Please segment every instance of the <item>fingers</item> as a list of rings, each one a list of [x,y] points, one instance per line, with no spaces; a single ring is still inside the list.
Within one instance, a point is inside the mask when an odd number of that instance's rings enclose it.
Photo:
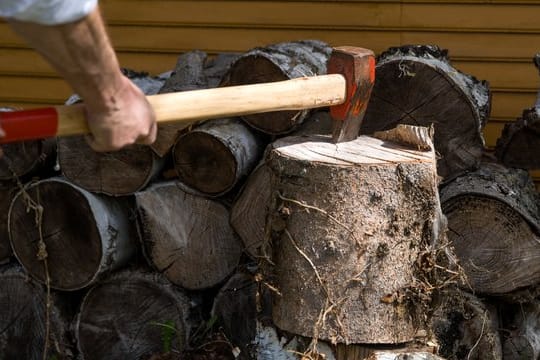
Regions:
[[[151,125],[148,135],[144,136],[139,136],[139,137],[136,142],[138,144],[146,145],[150,145],[154,143],[156,139],[157,135],[157,125],[154,121]]]

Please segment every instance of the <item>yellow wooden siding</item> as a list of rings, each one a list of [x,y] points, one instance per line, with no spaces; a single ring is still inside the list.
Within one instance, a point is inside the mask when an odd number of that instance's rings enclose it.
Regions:
[[[101,0],[101,7],[109,26],[109,31],[123,66],[156,74],[172,69],[179,53],[195,49],[205,50],[211,54],[230,51],[241,52],[251,48],[281,41],[314,38],[326,41],[333,45],[353,44],[370,48],[378,53],[391,46],[406,44],[435,44],[448,49],[452,63],[459,69],[490,82],[493,93],[492,114],[485,131],[486,146],[493,147],[505,123],[518,117],[524,108],[530,107],[534,102],[540,78],[531,61],[532,56],[540,50],[540,0],[507,1],[497,0],[461,0],[426,1],[422,0],[384,1],[228,1]],[[0,24],[0,103],[30,107],[42,104],[62,103],[71,91],[43,61],[3,24]]]

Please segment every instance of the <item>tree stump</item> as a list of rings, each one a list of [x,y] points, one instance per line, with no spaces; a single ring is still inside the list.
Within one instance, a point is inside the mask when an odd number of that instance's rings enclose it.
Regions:
[[[189,300],[179,289],[173,286],[160,275],[138,271],[126,270],[103,281],[91,288],[83,300],[75,325],[75,333],[80,353],[85,360],[128,359],[147,359],[154,354],[172,351],[182,351],[187,344],[190,326],[188,322],[188,316],[190,311]]]
[[[256,48],[249,51],[234,62],[226,75],[222,84],[227,86],[279,81],[302,77],[326,74],[326,64],[331,54],[332,49],[324,42],[312,40],[300,41],[275,44],[264,48]],[[285,111],[246,115],[241,117],[252,127],[269,134],[283,134],[288,133],[295,129],[309,115],[309,110],[302,110],[298,111]]]
[[[15,185],[9,184],[0,184],[0,263],[8,261],[12,254],[11,246],[9,241],[8,222],[8,214],[10,205],[12,200],[18,191],[18,189]]]
[[[333,144],[329,137],[322,136],[281,138],[270,146],[266,160],[273,173],[272,193],[276,194],[269,221],[273,234],[273,273],[275,286],[280,293],[274,297],[273,320],[279,328],[300,335],[343,343],[383,343],[390,344],[411,341],[420,323],[416,313],[422,305],[422,299],[415,303],[415,265],[421,249],[425,249],[438,235],[440,208],[438,197],[435,158],[427,129],[403,126],[396,130],[378,135],[386,140],[365,136],[349,142]]]
[[[241,243],[229,224],[229,210],[218,202],[185,193],[176,182],[156,183],[144,191],[136,194],[139,233],[142,241],[145,255],[158,271],[163,273],[170,281],[187,289],[191,290],[210,288],[225,280],[227,276],[231,274],[239,262],[242,251]]]
[[[171,75],[165,82],[159,91],[159,94],[217,87],[228,70],[230,65],[238,56],[234,54],[221,54],[214,58],[209,58],[205,52],[197,50],[185,53],[179,56],[174,70]],[[153,149],[158,155],[163,156],[172,148],[181,130],[187,127],[185,124],[179,124],[171,123],[159,125],[156,141],[151,145]]]
[[[8,265],[0,268],[0,320],[2,327],[0,334],[0,358],[5,359],[16,359],[41,360],[46,346],[45,341],[47,337],[47,323],[49,323],[49,335],[47,359],[72,359],[72,345],[68,339],[68,324],[64,314],[57,305],[55,296],[50,297],[50,313],[48,317],[46,308],[47,300],[46,292],[43,286],[28,278],[19,266]]]
[[[134,238],[133,224],[129,220],[128,208],[117,199],[92,194],[60,178],[52,178],[29,185],[24,192],[18,193],[12,203],[9,214],[9,235],[14,254],[28,273],[42,283],[46,283],[49,276],[51,288],[62,290],[75,290],[83,288],[97,281],[102,277],[126,264],[135,253],[137,244]]]
[[[189,188],[193,188],[206,196],[213,197],[218,197],[230,191],[251,172],[262,156],[264,144],[260,138],[246,125],[236,118],[211,120],[180,136],[176,142],[172,151],[175,169],[181,182]]]
[[[489,115],[490,107],[490,94],[487,82],[478,80],[453,68],[448,59],[446,50],[442,50],[435,46],[405,46],[397,48],[391,48],[379,56],[376,71],[376,78],[370,101],[361,128],[361,134],[370,134],[376,131],[390,129],[399,124],[407,124],[423,126],[435,126],[435,149],[440,155],[438,162],[438,174],[446,179],[450,179],[464,172],[478,167],[482,153],[484,142],[481,132]]]
[[[537,260],[540,256],[540,218],[539,199],[532,181],[526,171],[506,168],[494,163],[486,163],[477,171],[455,179],[441,189],[442,208],[448,220],[448,237],[473,289],[478,293],[493,294],[505,294],[523,287],[540,283],[540,264]]]
[[[446,359],[451,360],[469,359],[474,360],[503,360],[499,331],[500,327],[497,312],[494,306],[456,287],[446,288],[440,295],[441,304],[434,309],[431,321],[431,329],[439,345],[438,354]]]
[[[245,250],[248,254],[255,258],[264,257],[268,256],[265,247],[267,243],[266,224],[272,197],[271,186],[272,171],[262,162],[250,175],[236,200],[235,200],[231,209],[230,221],[231,225],[243,242]]]
[[[536,155],[540,153],[540,107],[524,110],[522,117],[518,118],[516,122],[505,125],[501,136],[497,141],[495,150],[495,154],[499,161],[507,166],[512,167],[526,169],[540,169],[540,158]]]

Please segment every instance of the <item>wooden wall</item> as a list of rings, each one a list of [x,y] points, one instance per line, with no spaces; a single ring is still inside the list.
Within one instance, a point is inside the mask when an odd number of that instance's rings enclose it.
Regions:
[[[281,41],[311,38],[324,40],[334,45],[352,44],[370,48],[379,53],[388,47],[403,44],[435,44],[448,49],[452,62],[457,68],[490,82],[493,94],[492,115],[485,131],[487,147],[493,146],[505,122],[514,120],[524,108],[531,106],[534,102],[540,78],[531,61],[532,56],[540,50],[540,0],[455,0],[427,1],[423,0],[341,1],[241,1],[219,0],[215,1],[102,0],[100,5],[109,25],[109,30],[123,66],[156,74],[173,68],[178,53],[195,49],[200,49],[212,53],[231,51],[243,51],[253,47]],[[62,103],[70,93],[69,89],[40,58],[9,30],[6,24],[0,23],[0,104],[30,107],[38,105]]]

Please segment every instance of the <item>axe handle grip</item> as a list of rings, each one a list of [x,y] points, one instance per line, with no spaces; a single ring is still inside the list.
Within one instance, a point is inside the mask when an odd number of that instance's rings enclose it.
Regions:
[[[281,81],[277,82],[235,86],[153,95],[146,97],[155,112],[157,121],[161,123],[174,122],[187,124],[201,120],[275,111],[324,107],[342,104],[346,98],[346,80],[341,74],[332,74]],[[4,128],[6,135],[5,139],[0,139],[1,143],[48,137],[87,134],[89,130],[86,121],[84,105],[73,106],[57,106],[53,108],[8,112],[0,114],[0,126]]]

